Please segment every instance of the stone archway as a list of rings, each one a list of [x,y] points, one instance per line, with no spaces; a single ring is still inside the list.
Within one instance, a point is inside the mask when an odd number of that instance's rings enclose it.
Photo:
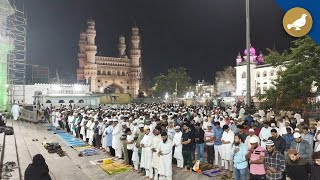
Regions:
[[[104,89],[104,93],[108,94],[111,93],[124,93],[124,88],[121,86],[116,84],[112,84],[108,86]]]

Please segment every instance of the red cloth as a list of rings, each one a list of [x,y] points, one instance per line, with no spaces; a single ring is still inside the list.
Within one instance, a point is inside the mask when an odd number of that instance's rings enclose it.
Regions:
[[[260,129],[259,128],[255,128],[254,131],[255,135],[259,137],[260,131]]]

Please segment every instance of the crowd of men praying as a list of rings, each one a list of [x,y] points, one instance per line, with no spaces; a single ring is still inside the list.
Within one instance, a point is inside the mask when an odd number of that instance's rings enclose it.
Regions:
[[[93,108],[49,108],[45,109],[50,116],[50,120],[53,125],[66,130],[91,145],[103,150],[115,160],[122,159],[125,164],[132,165],[134,170],[147,178],[154,179],[172,179],[172,167],[176,166],[187,173],[192,173],[195,162],[208,163],[223,171],[226,179],[246,180],[249,178],[253,180],[279,180],[289,178],[293,180],[320,180],[320,122],[316,118],[313,124],[299,112],[287,111],[275,111],[271,108],[267,110],[260,109],[254,113],[249,113],[244,107],[235,105],[229,107],[183,106],[168,104],[133,104],[125,108],[113,108],[109,107],[92,109]]]

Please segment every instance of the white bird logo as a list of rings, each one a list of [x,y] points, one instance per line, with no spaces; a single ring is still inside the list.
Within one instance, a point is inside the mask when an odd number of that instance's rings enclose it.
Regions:
[[[296,20],[291,24],[288,24],[287,27],[288,29],[295,28],[294,30],[299,31],[301,30],[301,27],[305,26],[306,22],[306,18],[307,16],[306,14],[302,14],[301,18],[300,18]]]

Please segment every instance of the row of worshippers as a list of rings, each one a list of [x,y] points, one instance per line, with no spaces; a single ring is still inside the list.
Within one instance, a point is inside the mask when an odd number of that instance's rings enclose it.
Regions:
[[[123,133],[121,132],[126,130],[126,127],[132,127],[129,129],[137,135],[137,126],[142,125],[139,123],[133,122],[128,125],[128,116],[123,116],[120,119],[121,123],[119,123],[117,119],[113,119],[114,117],[108,117],[104,119],[102,117],[98,117],[99,111],[90,110],[84,114],[82,109],[77,113],[70,112],[66,114],[62,112],[63,116],[68,116],[67,118],[63,117],[59,119],[66,119],[65,124],[74,135],[80,134],[83,138],[89,142],[89,144],[94,144],[100,147],[100,142],[102,139],[102,147],[108,150],[118,158],[122,158],[122,154],[131,160],[136,156],[129,158],[131,149],[134,149],[130,143],[126,144],[125,137],[120,141]],[[204,116],[201,121],[199,117],[200,113],[191,113],[190,133],[184,133],[183,137],[181,136],[184,141],[179,140],[179,138],[175,138],[178,144],[182,145],[182,149],[181,153],[177,153],[174,151],[176,157],[180,157],[177,161],[179,168],[184,164],[192,168],[192,157],[196,148],[197,159],[203,161],[204,157],[204,141],[208,156],[208,162],[212,163],[214,157],[216,166],[219,161],[227,170],[232,163],[232,161],[228,154],[225,150],[229,150],[232,143],[225,143],[233,136],[228,133],[221,133],[220,127],[224,124],[228,124],[228,117],[220,118],[218,122],[222,122],[219,126],[215,125],[213,129],[210,129],[211,125],[206,128],[204,124],[210,124],[210,117]],[[168,130],[169,137],[174,141],[172,133],[173,125],[171,125],[170,131]],[[141,165],[141,154],[142,146],[140,152],[138,147],[138,156],[140,160],[137,165]],[[243,127],[239,126],[236,131],[240,131],[240,134],[244,135],[246,133],[241,132]],[[222,138],[219,142],[219,137],[222,134],[227,134]],[[249,134],[257,133],[255,131],[249,130]],[[202,129],[198,123],[194,123],[200,121],[202,124]],[[232,126],[232,120],[230,120],[229,125]],[[261,144],[263,144],[265,139],[261,138],[262,140]],[[154,120],[152,124],[158,124]],[[179,123],[183,126],[183,121]],[[154,130],[154,125],[150,127]],[[144,136],[140,136],[141,141]],[[113,128],[110,134],[111,126]],[[110,139],[111,136],[111,142],[106,139]],[[202,132],[204,128],[206,132]],[[212,157],[213,151],[215,155]],[[80,125],[76,122],[81,122]],[[233,131],[227,131],[231,133]],[[128,134],[131,133],[127,131]],[[127,150],[123,149],[127,148]],[[123,153],[128,152],[130,153]]]

